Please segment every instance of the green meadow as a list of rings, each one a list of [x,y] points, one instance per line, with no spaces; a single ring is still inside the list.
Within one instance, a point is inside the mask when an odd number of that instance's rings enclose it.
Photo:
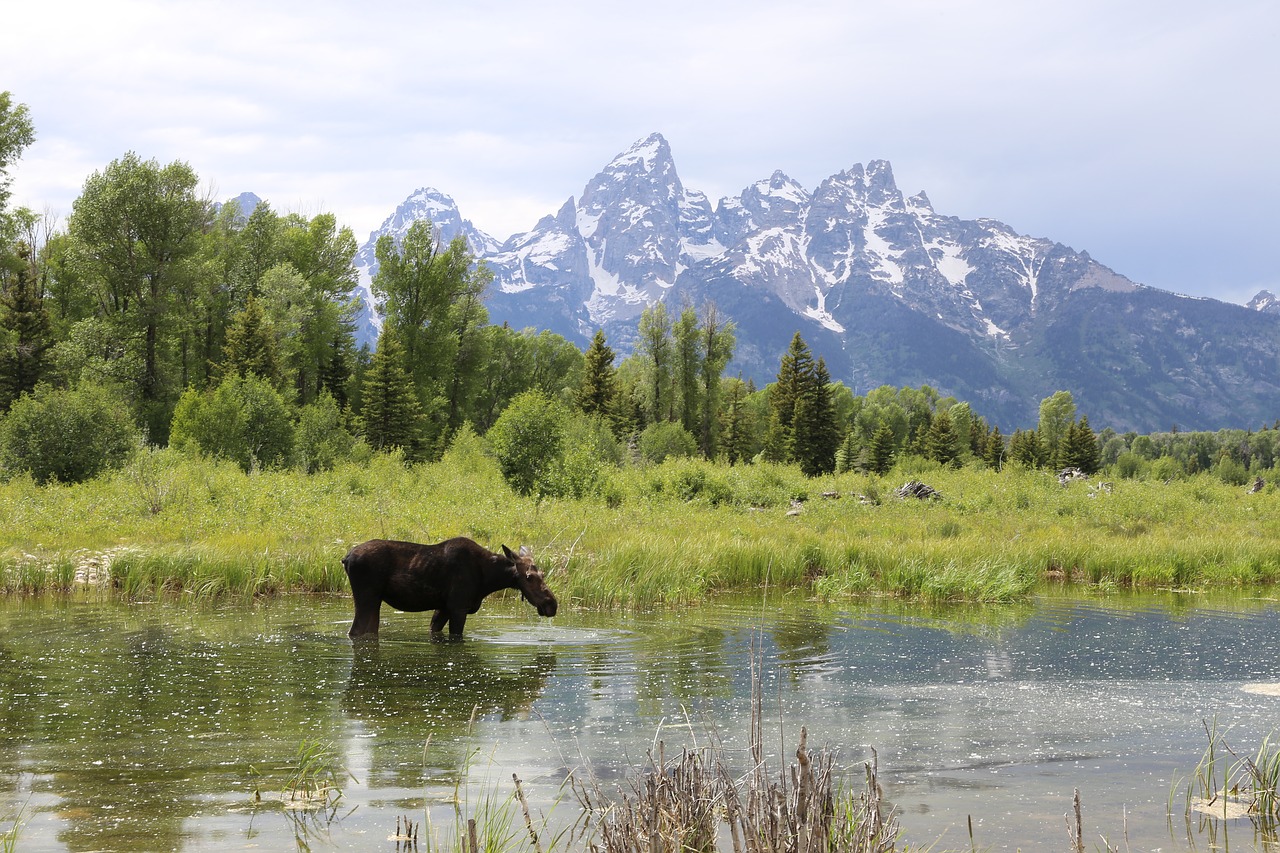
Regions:
[[[807,478],[794,466],[761,463],[731,466],[684,458],[650,466],[610,469],[597,493],[583,500],[516,495],[478,444],[463,444],[437,462],[406,466],[397,455],[375,455],[370,462],[309,475],[293,470],[242,471],[238,466],[162,450],[142,451],[124,468],[82,484],[38,486],[22,475],[0,485],[0,590],[10,593],[110,589],[131,598],[176,593],[207,597],[346,592],[340,559],[351,545],[373,537],[429,542],[464,534],[491,548],[529,544],[563,602],[589,608],[686,604],[717,592],[767,588],[815,597],[886,596],[932,601],[1016,601],[1048,583],[1104,590],[1127,587],[1189,589],[1260,587],[1280,581],[1280,524],[1274,485],[1253,494],[1208,475],[1170,482],[1132,479],[1073,481],[1065,487],[1045,471],[954,469],[914,460],[881,476],[851,473]],[[894,491],[909,480],[924,481],[943,495],[938,500],[901,499]]]

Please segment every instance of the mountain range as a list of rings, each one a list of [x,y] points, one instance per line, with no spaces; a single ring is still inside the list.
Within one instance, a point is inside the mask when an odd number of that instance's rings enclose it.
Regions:
[[[410,195],[364,243],[357,258],[364,307],[357,338],[372,345],[380,324],[368,286],[377,269],[373,246],[382,234],[401,235],[415,219],[429,219],[446,242],[460,233],[496,276],[486,299],[491,322],[551,330],[583,346],[599,328],[621,355],[632,350],[641,311],[660,300],[674,311],[712,301],[736,326],[736,353],[726,372],[767,384],[797,330],[834,377],[860,394],[881,385],[928,385],[964,401],[1004,430],[1035,425],[1041,399],[1067,389],[1095,427],[1140,431],[1262,426],[1280,417],[1280,302],[1264,290],[1247,306],[1176,294],[1136,283],[1060,242],[1020,234],[996,219],[965,220],[937,213],[924,192],[907,197],[898,189],[889,163],[879,159],[833,174],[810,191],[780,171],[713,205],[706,195],[681,183],[667,140],[655,133],[620,154],[532,229],[499,242],[464,218],[449,195],[423,188]]]

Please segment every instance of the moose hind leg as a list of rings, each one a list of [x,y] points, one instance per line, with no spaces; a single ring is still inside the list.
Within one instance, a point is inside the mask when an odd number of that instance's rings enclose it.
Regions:
[[[465,611],[460,611],[451,616],[449,621],[450,631],[450,635],[454,637],[462,637],[467,614]]]
[[[445,625],[450,621],[450,615],[448,611],[444,609],[440,609],[435,611],[431,619],[431,633],[436,634],[441,633],[444,629]]]

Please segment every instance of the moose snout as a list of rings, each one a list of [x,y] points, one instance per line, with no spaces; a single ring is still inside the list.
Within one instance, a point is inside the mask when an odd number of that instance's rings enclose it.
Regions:
[[[550,598],[537,606],[537,611],[541,617],[555,617],[557,610],[557,602],[554,598]]]

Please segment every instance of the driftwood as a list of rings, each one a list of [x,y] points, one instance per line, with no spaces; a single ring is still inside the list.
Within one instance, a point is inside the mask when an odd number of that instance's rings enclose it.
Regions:
[[[1057,475],[1058,481],[1065,487],[1070,481],[1078,479],[1087,479],[1087,475],[1080,469],[1076,467],[1068,467],[1061,470]]]
[[[894,492],[897,496],[904,499],[911,497],[923,500],[926,499],[942,499],[941,493],[924,483],[919,481],[909,481]]]

